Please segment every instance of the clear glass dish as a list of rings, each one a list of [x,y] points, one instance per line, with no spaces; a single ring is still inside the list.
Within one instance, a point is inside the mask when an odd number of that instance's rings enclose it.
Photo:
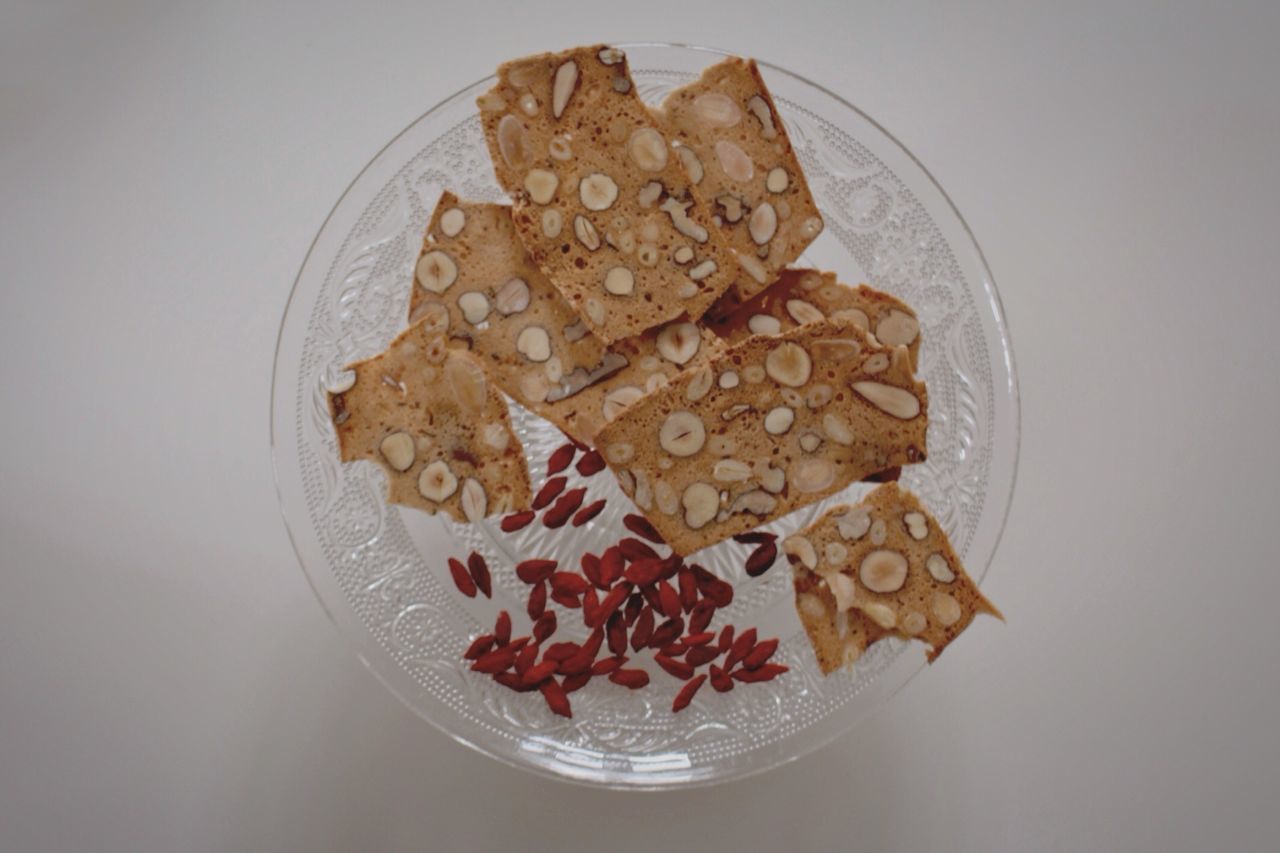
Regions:
[[[499,200],[473,100],[493,78],[477,82],[427,112],[381,150],[337,201],[302,264],[281,324],[272,380],[271,441],[281,509],[300,562],[321,603],[371,671],[418,714],[456,740],[506,763],[557,778],[618,788],[653,789],[714,783],[766,770],[814,750],[850,729],[923,667],[924,648],[889,639],[873,646],[854,670],[822,678],[798,622],[784,560],[760,578],[747,578],[741,569],[742,547],[729,542],[700,553],[699,562],[736,584],[737,596],[725,619],[783,639],[777,656],[792,668],[783,678],[722,694],[706,689],[678,716],[669,711],[679,683],[655,667],[649,688],[631,692],[598,678],[573,696],[573,720],[552,716],[538,693],[516,694],[462,667],[459,659],[471,636],[490,627],[499,607],[508,609],[523,628],[523,588],[510,568],[524,556],[576,557],[616,539],[629,504],[606,473],[590,479],[591,496],[610,497],[607,511],[583,528],[549,532],[536,525],[510,536],[491,522],[468,527],[385,504],[382,472],[369,463],[339,465],[324,394],[345,363],[377,353],[402,327],[420,235],[441,189],[466,197]],[[1019,446],[1019,401],[1012,349],[994,282],[972,233],[946,195],[920,163],[884,129],[839,96],[783,69],[761,64],[828,225],[803,262],[837,272],[845,283],[867,282],[906,300],[918,310],[924,335],[920,364],[930,395],[929,461],[905,470],[903,479],[941,520],[974,577],[981,580],[995,552],[1011,500]],[[652,102],[720,58],[722,52],[677,44],[625,45],[641,96]],[[462,598],[451,585],[444,557],[483,552],[494,572],[494,600]],[[564,441],[556,429],[512,404],[513,420],[529,454],[535,482],[550,451]],[[868,487],[859,484],[830,502],[793,514],[770,527],[784,534],[808,522],[830,503],[857,499]]]

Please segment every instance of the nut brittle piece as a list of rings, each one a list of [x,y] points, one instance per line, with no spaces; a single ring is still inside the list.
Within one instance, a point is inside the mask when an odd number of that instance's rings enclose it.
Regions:
[[[717,222],[747,275],[738,277],[729,294],[738,301],[745,300],[775,280],[782,269],[799,258],[802,252],[823,230],[823,221],[780,116],[755,61],[731,56],[704,70],[699,79],[669,93],[656,113],[694,179],[697,192],[713,204]]]
[[[329,405],[342,461],[372,459],[386,471],[389,483],[389,501],[435,513],[442,511],[458,521],[472,521],[526,507],[530,500],[530,487],[523,449],[512,431],[505,399],[487,379],[479,360],[467,352],[449,349],[443,336],[420,320],[394,339],[383,353],[347,367],[354,375],[343,391],[329,393]]]
[[[528,256],[516,234],[509,205],[464,201],[445,191],[437,205],[424,236],[410,302],[410,321],[424,320],[430,329],[447,336],[450,346],[467,349],[482,362],[494,383],[512,398],[583,443],[592,444],[599,429],[632,402],[723,346],[714,335],[680,319],[608,346],[588,331],[575,311]],[[449,283],[441,288],[436,270],[449,269]]]
[[[927,643],[930,663],[981,613],[1002,617],[966,573],[945,532],[914,495],[892,482],[879,486],[858,504],[834,507],[809,526],[783,542],[783,549],[792,564],[797,608],[824,673],[856,660],[869,643],[886,633]]]
[[[853,287],[838,282],[834,273],[805,269],[786,269],[781,272],[777,281],[745,302],[738,303],[726,296],[708,311],[701,323],[732,344],[756,334],[776,334],[804,323],[819,321],[826,318],[847,318],[886,346],[907,346],[913,368],[917,367],[921,340],[920,327],[915,312],[901,300],[863,284]]]
[[[692,181],[634,88],[623,52],[600,45],[532,56],[500,65],[497,84],[477,100],[498,183],[514,198],[513,223],[530,254],[598,338],[611,343],[685,315],[696,320],[742,272],[713,222],[709,205],[692,190]]]
[[[602,429],[596,441],[626,492],[677,553],[686,555],[817,501],[872,473],[925,459],[927,395],[924,384],[913,379],[906,347],[888,348],[873,342],[850,320],[811,322],[776,337],[754,336],[713,357],[707,364],[680,374],[665,387],[641,399],[621,418]]]

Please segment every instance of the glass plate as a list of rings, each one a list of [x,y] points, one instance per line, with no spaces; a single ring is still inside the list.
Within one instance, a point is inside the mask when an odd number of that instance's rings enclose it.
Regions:
[[[606,472],[590,479],[590,497],[609,497],[608,510],[587,526],[550,533],[535,523],[518,535],[502,534],[495,520],[470,527],[386,504],[382,472],[370,463],[339,465],[324,393],[346,363],[376,354],[402,329],[421,234],[438,195],[446,187],[464,197],[499,200],[474,101],[494,80],[477,82],[430,110],[388,144],[355,179],[328,216],[301,267],[281,325],[273,375],[271,438],[281,508],[298,557],[323,606],[379,679],[418,714],[459,741],[506,763],[559,778],[621,788],[667,788],[717,782],[759,772],[805,754],[845,732],[906,683],[924,664],[924,647],[889,639],[873,646],[853,671],[822,678],[795,614],[786,561],[756,580],[742,574],[743,546],[728,542],[699,553],[699,562],[736,584],[735,602],[712,625],[731,621],[783,639],[777,655],[792,671],[773,682],[742,686],[724,695],[705,688],[683,713],[669,712],[678,682],[654,666],[649,687],[633,692],[598,678],[573,696],[573,720],[552,716],[538,693],[516,694],[459,665],[461,652],[506,607],[525,630],[523,590],[511,567],[521,556],[555,556],[576,567],[578,555],[616,540],[629,503]],[[867,282],[914,305],[924,330],[919,370],[929,386],[929,462],[906,469],[902,479],[940,519],[972,574],[981,580],[997,547],[1011,498],[1019,444],[1019,403],[1011,346],[992,276],[966,223],[924,167],[884,129],[840,97],[781,68],[762,66],[826,222],[826,228],[802,262],[836,272],[845,283]],[[652,103],[720,58],[720,51],[677,45],[625,45],[640,94]],[[444,557],[476,549],[486,556],[495,576],[494,600],[464,599],[451,585]],[[512,404],[514,425],[526,445],[536,486],[549,452],[564,441],[553,427]],[[832,503],[857,499],[868,487],[858,486],[770,525],[783,534],[805,524]],[[581,619],[564,618],[561,631]]]

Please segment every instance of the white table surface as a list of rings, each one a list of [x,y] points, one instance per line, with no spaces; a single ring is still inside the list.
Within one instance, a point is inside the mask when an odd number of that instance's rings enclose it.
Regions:
[[[1276,328],[1280,315],[1280,16],[1274,3],[1197,10],[1168,3],[1004,5],[964,10],[945,4],[666,3],[527,2],[516,8],[418,1],[357,12],[362,3],[6,3],[0,6],[0,357],[5,408],[0,420],[0,843],[4,851],[663,849],[696,843],[700,850],[1280,850],[1280,567],[1269,534],[1280,524]],[[508,769],[458,746],[414,716],[364,670],[319,608],[293,556],[276,508],[267,441],[268,387],[277,326],[296,269],[332,202],[378,148],[430,105],[514,55],[602,38],[679,40],[718,45],[785,65],[844,94],[900,137],[939,178],[979,237],[1004,298],[1021,376],[1023,450],[1014,506],[986,588],[1010,619],[983,621],[873,718],[826,750],[760,777],[690,794],[622,795],[561,785]]]

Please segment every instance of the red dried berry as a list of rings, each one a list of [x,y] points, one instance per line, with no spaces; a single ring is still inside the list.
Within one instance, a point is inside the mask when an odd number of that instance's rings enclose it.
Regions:
[[[499,672],[492,675],[495,681],[517,692],[529,692],[532,688],[524,685],[522,676],[516,673],[510,672]]]
[[[629,587],[625,585],[618,585],[609,591],[609,592],[600,603],[601,620],[609,619],[622,605],[629,593]]]
[[[680,637],[684,629],[684,622],[682,618],[673,618],[666,621],[654,630],[649,641],[649,646],[657,648],[667,645]]]
[[[762,544],[768,542],[772,542],[777,539],[777,535],[763,531],[750,531],[741,534],[737,534],[732,537],[734,541],[743,544]]]
[[[667,581],[663,580],[658,583],[657,587],[662,613],[673,619],[682,616],[683,610],[679,596],[674,587]]]
[[[768,661],[776,651],[779,643],[777,638],[759,641],[742,660],[743,666],[749,669],[757,669]]]
[[[548,457],[547,468],[547,475],[551,476],[559,473],[569,466],[577,452],[575,446],[571,443],[560,446]]]
[[[523,675],[535,664],[539,650],[536,645],[526,645],[517,655],[515,659],[514,667],[517,674]]]
[[[597,628],[591,634],[583,645],[583,650],[590,655],[593,662],[596,657],[604,641],[604,633],[603,629]]]
[[[563,490],[567,483],[567,477],[559,476],[548,480],[538,492],[531,503],[531,508],[536,511],[540,511],[551,503]]]
[[[690,634],[683,638],[684,645],[688,647],[693,647],[707,645],[715,638],[715,633],[703,631]]]
[[[606,634],[609,650],[615,655],[621,655],[626,651],[627,641],[627,634],[625,622],[622,613],[615,613],[607,619],[606,628]]]
[[[555,612],[544,612],[541,616],[536,619],[532,628],[533,643],[540,643],[552,636],[557,628],[557,618]]]
[[[600,562],[601,579],[606,586],[611,585],[623,575],[625,560],[620,548],[612,546],[601,555]]]
[[[504,645],[510,642],[512,623],[509,613],[505,609],[500,611],[496,619],[494,634],[499,645]]]
[[[511,533],[522,529],[532,522],[536,516],[536,512],[528,510],[511,514],[503,518],[499,526],[503,532]]]
[[[708,663],[718,657],[720,653],[715,647],[707,646],[700,646],[689,649],[685,657],[686,662],[695,667]]]
[[[706,680],[706,675],[704,674],[696,677],[686,683],[677,694],[673,702],[672,709],[673,713],[679,712],[689,705],[696,694]]]
[[[713,664],[710,668],[709,672],[711,685],[717,692],[723,693],[732,690],[734,686],[733,679],[723,670],[718,666]]]
[[[491,634],[484,634],[476,637],[468,647],[462,657],[467,660],[475,660],[490,650],[493,646],[495,642],[495,637]]]
[[[734,633],[735,629],[733,625],[727,625],[722,629],[717,642],[717,647],[722,653],[728,651],[732,644],[734,639]]]
[[[728,670],[732,669],[755,645],[757,638],[757,632],[754,627],[745,631],[734,640],[726,658],[724,666]]]
[[[472,664],[471,669],[475,671],[490,674],[501,672],[511,668],[520,649],[514,645],[505,645],[490,651],[482,655]]]
[[[468,566],[469,572],[477,588],[488,598],[492,598],[492,585],[491,576],[486,561],[478,552],[472,552],[468,558]]]
[[[591,674],[597,676],[606,675],[616,670],[626,663],[630,659],[621,655],[614,655],[616,656],[601,659],[595,662],[590,670]]]
[[[676,554],[672,554],[662,560],[660,577],[665,580],[671,580],[676,577],[678,570],[683,567],[683,558]]]
[[[778,551],[776,543],[772,542],[766,542],[755,549],[748,558],[745,564],[745,570],[750,577],[757,577],[763,574],[771,568],[776,560]]]
[[[522,679],[525,684],[530,686],[537,685],[554,675],[557,669],[557,662],[545,660],[529,668],[523,675]]]
[[[553,506],[543,515],[542,520],[544,526],[550,529],[556,529],[563,526],[580,506],[586,493],[586,489],[579,487],[566,492],[558,498]]]
[[[574,514],[572,518],[572,525],[575,527],[580,527],[597,516],[605,507],[607,503],[607,499],[601,499],[587,505]]]
[[[692,573],[687,567],[681,566],[677,574],[678,591],[683,609],[687,612],[691,612],[698,604],[698,590],[695,579]]]
[[[527,607],[527,612],[530,619],[535,620],[541,617],[546,610],[547,596],[547,586],[545,582],[538,582],[531,590],[528,598]]]
[[[582,572],[589,582],[601,589],[608,589],[608,585],[603,583],[601,576],[600,562],[600,558],[590,552],[582,554],[580,564]]]
[[[703,600],[698,602],[690,613],[689,622],[690,631],[694,633],[699,633],[705,630],[710,623],[714,615],[716,609],[714,603],[708,600]]]
[[[578,462],[576,469],[581,476],[588,477],[595,475],[605,468],[606,464],[599,452],[593,449],[584,455]]]
[[[628,627],[634,625],[642,610],[645,603],[642,595],[634,591],[628,598],[624,611],[624,617]]]
[[[657,552],[647,544],[638,539],[630,537],[624,537],[619,541],[618,546],[628,561],[647,560],[656,560],[658,556]]]
[[[733,671],[732,678],[745,683],[752,683],[768,681],[789,670],[788,666],[777,664],[769,663],[753,670],[740,669]]]
[[[582,597],[582,604],[584,623],[589,627],[595,628],[602,624],[607,617],[601,615],[598,595],[594,587],[589,587]]]
[[[724,608],[728,606],[732,603],[734,596],[734,590],[731,584],[718,579],[716,579],[714,584],[709,585],[708,589],[704,591],[705,596],[715,604],[717,608]]]
[[[569,609],[576,609],[581,607],[581,602],[579,596],[563,591],[553,589],[550,594],[551,600]]]
[[[685,644],[680,639],[676,641],[660,648],[660,653],[671,657],[678,657],[684,654],[686,650]]]
[[[624,572],[624,577],[629,581],[637,586],[643,587],[653,583],[658,579],[661,567],[660,561],[653,559],[641,559],[630,564]]]
[[[558,566],[557,561],[545,559],[530,559],[519,562],[515,567],[516,574],[520,580],[527,584],[535,584],[547,579]]]
[[[540,683],[539,688],[551,711],[556,714],[568,718],[572,718],[572,714],[570,702],[564,688],[553,679],[548,679]]]
[[[550,645],[544,653],[543,656],[545,660],[560,661],[572,656],[580,650],[580,646],[576,643],[570,642],[558,642]]]
[[[609,675],[609,680],[614,683],[632,689],[639,689],[645,687],[649,682],[649,676],[644,670],[634,669],[625,669],[619,668]]]
[[[623,517],[623,525],[635,534],[656,544],[666,544],[662,536],[647,519],[640,515],[634,514],[628,514]]]
[[[689,664],[660,653],[654,656],[654,659],[663,669],[674,677],[682,680],[686,680],[692,677],[694,673],[693,667]]]
[[[585,686],[591,680],[592,674],[589,672],[566,676],[562,681],[562,686],[566,694],[571,693]]]
[[[590,589],[590,583],[582,576],[572,572],[556,571],[550,577],[550,582],[553,590],[574,595],[581,595]]]
[[[647,645],[653,633],[655,618],[653,609],[646,606],[641,611],[633,628],[630,643],[633,650],[638,651]]]
[[[659,614],[665,615],[663,612],[663,608],[659,592],[656,586],[652,585],[641,587],[641,592],[647,603],[651,607]]]
[[[476,597],[477,592],[476,585],[466,568],[461,562],[453,558],[448,558],[448,566],[455,585],[462,594],[470,598]]]

